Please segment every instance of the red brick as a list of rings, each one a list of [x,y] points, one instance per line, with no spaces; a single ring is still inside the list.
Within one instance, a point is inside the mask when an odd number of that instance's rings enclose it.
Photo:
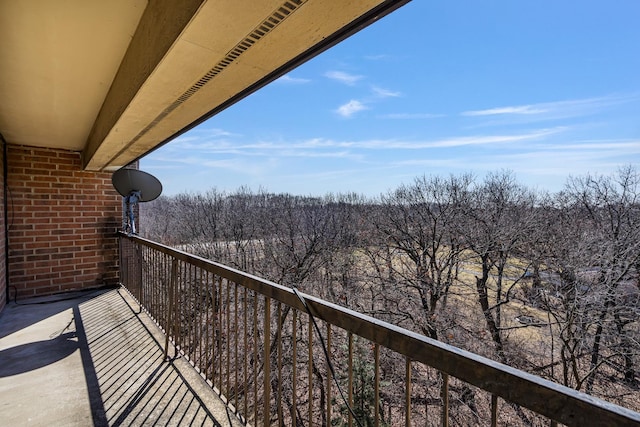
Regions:
[[[62,150],[10,145],[8,149],[8,169],[7,184],[11,191],[10,209],[12,222],[9,234],[10,253],[8,274],[1,269],[4,263],[0,262],[0,280],[10,274],[13,286],[20,290],[20,296],[42,295],[72,288],[91,287],[104,282],[117,280],[117,241],[114,232],[119,226],[122,207],[120,197],[111,186],[111,174],[82,171],[80,153]],[[6,297],[1,291],[5,287],[0,284],[0,309]]]

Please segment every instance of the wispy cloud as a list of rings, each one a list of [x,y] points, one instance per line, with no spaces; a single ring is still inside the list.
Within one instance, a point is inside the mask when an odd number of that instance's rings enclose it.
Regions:
[[[467,146],[494,145],[543,140],[547,137],[564,132],[566,128],[559,127],[547,129],[537,129],[525,132],[511,134],[477,135],[454,137],[428,140],[377,139],[358,140],[354,141],[344,140],[335,140],[327,138],[315,138],[293,141],[282,140],[272,141],[244,141],[225,139],[206,139],[202,138],[199,142],[195,140],[183,143],[177,150],[201,153],[203,158],[209,155],[264,156],[278,155],[287,156],[309,156],[336,157],[354,153],[346,150],[415,150],[433,148],[445,148]],[[609,144],[605,147],[621,148],[621,144],[613,146]],[[625,146],[636,142],[619,142]],[[178,159],[171,158],[176,161],[183,161]],[[302,150],[306,154],[299,154]],[[151,157],[157,158],[152,153]]]
[[[480,110],[475,110],[465,111],[461,113],[462,116],[475,117],[501,117],[520,118],[521,120],[532,121],[563,119],[591,115],[620,104],[633,101],[639,99],[637,94],[629,95],[613,95],[598,97],[550,102],[512,106],[496,107]]]
[[[196,129],[191,131],[187,134],[177,137],[169,146],[188,144],[192,142],[199,142],[213,138],[234,138],[241,137],[243,134],[228,131],[220,128],[204,128]]]
[[[374,86],[372,90],[375,96],[379,98],[398,97],[402,95],[400,92],[394,91]]]
[[[288,74],[286,74],[275,81],[286,84],[305,84],[311,82],[311,79],[301,78],[292,77]]]
[[[335,80],[344,84],[351,86],[355,85],[355,84],[365,76],[350,74],[345,72],[339,71],[329,71],[324,74],[324,76],[330,79]]]
[[[326,138],[322,137],[292,140],[285,138],[255,140],[218,130],[222,137],[216,138],[192,135],[180,145],[168,144],[163,150],[146,156],[147,166],[161,177],[179,170],[189,174],[209,174],[212,183],[223,186],[224,180],[231,176],[237,181],[248,183],[262,182],[265,177],[276,174],[281,185],[287,185],[287,178],[277,174],[286,164],[292,175],[297,174],[302,189],[316,181],[313,174],[346,174],[350,180],[360,178],[348,171],[364,166],[373,168],[358,188],[383,189],[427,171],[436,174],[467,172],[480,173],[503,168],[513,168],[520,175],[535,177],[531,182],[553,190],[562,185],[567,174],[614,170],[616,166],[640,156],[640,139],[576,139],[571,137],[572,128],[557,127],[533,129],[510,133],[481,134],[409,140],[405,139],[367,139],[355,140]],[[181,178],[166,180],[180,191]],[[333,159],[322,169],[314,166],[323,159]],[[380,178],[380,170],[385,170],[384,179]],[[221,170],[226,172],[225,178],[219,176]]]
[[[358,112],[369,108],[366,105],[360,101],[356,100],[350,100],[350,101],[342,105],[335,110],[336,113],[341,116],[347,118],[351,117]]]
[[[430,119],[445,117],[444,114],[420,113],[393,113],[391,114],[381,115],[377,118],[388,119],[399,119],[403,120]]]
[[[494,108],[484,110],[468,111],[462,113],[463,116],[486,116],[490,115],[513,114],[539,114],[547,112],[548,110],[537,108],[531,105],[525,105],[523,106],[517,106]]]
[[[375,55],[366,55],[365,54],[364,59],[373,61],[388,60],[392,59],[393,58],[391,55],[385,54],[379,54]]]
[[[384,99],[388,98],[401,96],[402,93],[378,87],[374,86],[371,89],[372,94],[361,99],[353,99],[346,103],[338,107],[335,111],[337,114],[345,118],[349,118],[360,111],[370,109],[370,105],[379,102]]]
[[[540,139],[563,131],[562,127],[553,129],[545,129],[509,135],[496,135],[478,136],[456,137],[431,142],[428,146],[442,148],[475,145],[502,144],[519,142]]]

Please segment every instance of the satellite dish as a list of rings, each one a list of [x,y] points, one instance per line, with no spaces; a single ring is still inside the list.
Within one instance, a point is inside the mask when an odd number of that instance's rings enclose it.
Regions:
[[[143,202],[151,201],[157,198],[162,193],[162,186],[159,180],[152,175],[146,172],[140,170],[123,168],[113,173],[112,178],[112,182],[118,193],[124,197],[128,196],[135,191],[140,192],[140,197],[138,201]]]
[[[159,180],[150,174],[139,170],[122,168],[112,174],[112,183],[118,193],[124,197],[123,202],[127,213],[125,222],[123,219],[123,230],[129,234],[137,234],[135,223],[133,206],[137,203],[151,201],[157,198],[162,193],[162,186]]]

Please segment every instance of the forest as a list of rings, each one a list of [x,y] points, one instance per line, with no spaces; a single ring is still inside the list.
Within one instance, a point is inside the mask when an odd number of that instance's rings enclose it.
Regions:
[[[517,368],[640,412],[640,171],[630,164],[609,175],[588,175],[569,178],[561,191],[550,193],[520,185],[512,171],[493,172],[480,179],[472,175],[424,176],[374,197],[351,194],[328,194],[322,197],[279,194],[244,187],[229,193],[213,188],[204,193],[186,193],[162,197],[140,206],[140,235],[301,291]]]

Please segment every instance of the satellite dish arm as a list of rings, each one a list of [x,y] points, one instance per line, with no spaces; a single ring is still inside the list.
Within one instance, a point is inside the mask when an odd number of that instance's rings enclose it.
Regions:
[[[141,196],[141,192],[139,191],[133,190],[126,196],[124,200],[126,204],[126,209],[130,227],[131,227],[130,232],[133,234],[137,234],[135,225],[134,210],[134,205],[140,200]]]

